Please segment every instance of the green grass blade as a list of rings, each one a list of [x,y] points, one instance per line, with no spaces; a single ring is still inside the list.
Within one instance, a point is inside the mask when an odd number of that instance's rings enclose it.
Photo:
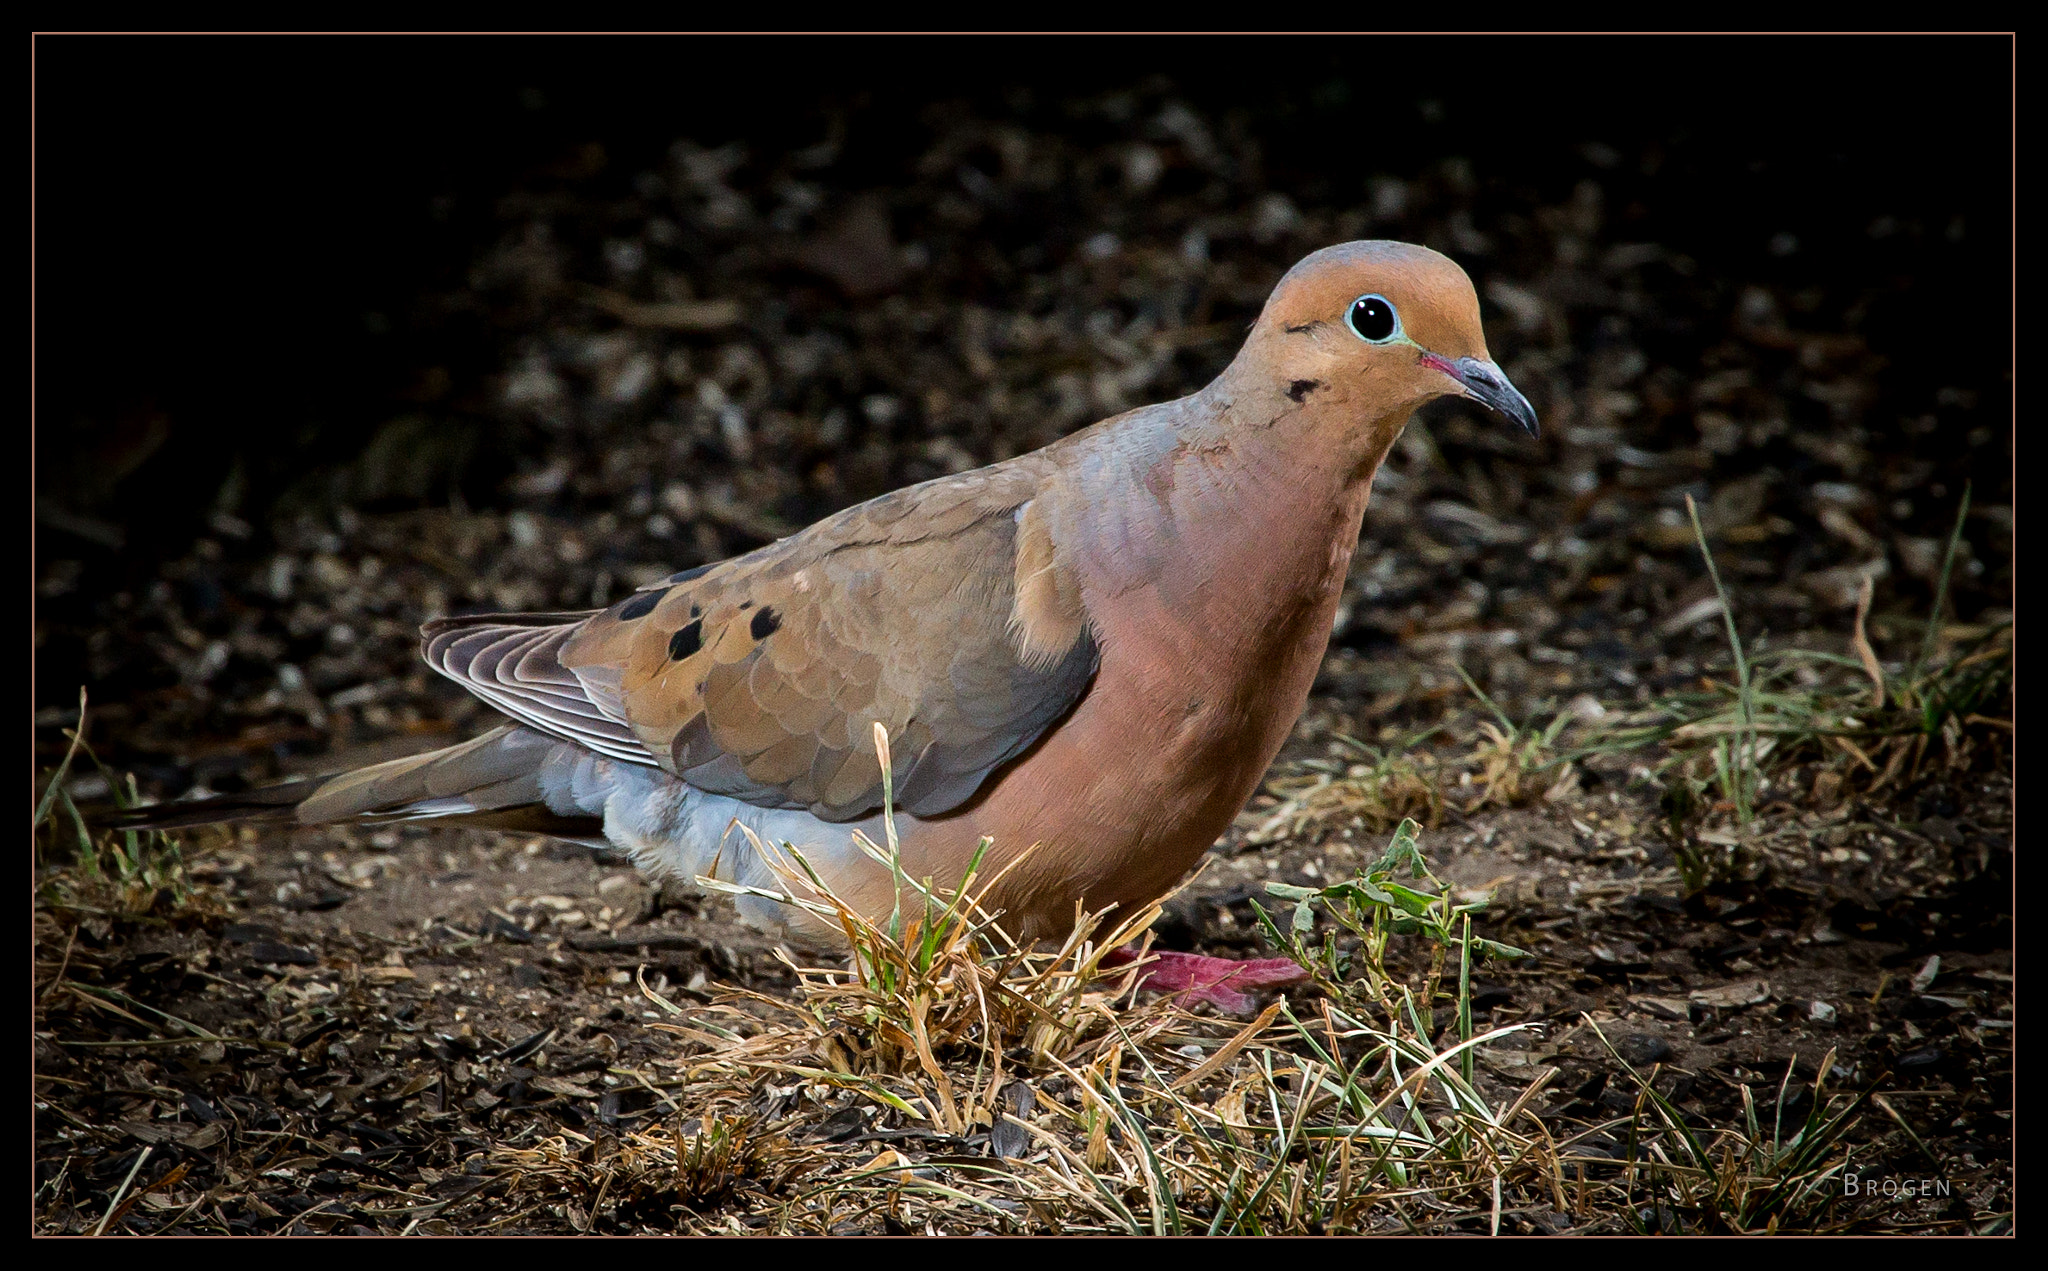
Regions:
[[[79,723],[77,729],[71,731],[71,741],[64,758],[46,788],[35,810],[32,825],[32,832],[41,826],[49,815],[53,803],[62,787],[74,759],[82,743],[86,727],[86,690],[81,686],[79,701]]]
[[[1953,528],[1949,537],[1938,579],[1935,597],[1925,630],[1922,643],[1913,665],[1911,677],[1916,679],[1921,669],[1932,656],[1937,644],[1946,609],[1953,565],[1961,538],[1972,495],[1971,483],[1966,481]]]
[[[1720,577],[1693,500],[1688,493],[1685,500],[1688,514],[1711,581],[1720,604],[1726,633],[1736,670],[1742,723],[1746,731],[1744,753],[1737,758],[1734,775],[1738,792],[1734,797],[1739,821],[1746,826],[1751,819],[1750,792],[1754,778],[1755,718],[1753,691],[1748,660],[1733,618],[1732,604]]]

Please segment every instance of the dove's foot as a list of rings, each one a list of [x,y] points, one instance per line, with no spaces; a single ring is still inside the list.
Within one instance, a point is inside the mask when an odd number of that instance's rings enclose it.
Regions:
[[[1147,965],[1141,972],[1140,986],[1155,992],[1182,995],[1188,1003],[1207,1002],[1235,1015],[1245,1013],[1255,1004],[1248,991],[1289,986],[1307,981],[1308,972],[1289,958],[1238,960],[1180,952],[1152,950]],[[1125,965],[1137,960],[1136,952],[1127,948],[1112,951],[1101,960],[1105,967]]]

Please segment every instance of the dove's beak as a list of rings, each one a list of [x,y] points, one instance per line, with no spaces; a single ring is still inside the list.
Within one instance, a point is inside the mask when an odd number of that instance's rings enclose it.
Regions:
[[[1539,434],[1539,426],[1537,416],[1532,406],[1495,363],[1480,358],[1464,357],[1447,363],[1442,368],[1463,386],[1464,396],[1480,403],[1519,424],[1533,437]]]
[[[1471,357],[1462,357],[1448,364],[1447,372],[1463,386],[1465,396],[1482,404],[1519,424],[1533,437],[1539,434],[1538,419],[1533,407],[1496,364],[1490,361]]]

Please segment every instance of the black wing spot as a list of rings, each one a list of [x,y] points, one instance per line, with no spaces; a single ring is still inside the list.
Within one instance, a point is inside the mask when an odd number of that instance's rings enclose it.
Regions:
[[[619,608],[616,615],[619,621],[631,621],[643,617],[654,609],[666,595],[670,588],[664,587],[657,590],[642,592],[627,600]]]
[[[702,616],[701,606],[696,603],[692,603],[690,610],[690,616],[694,619]]]
[[[680,571],[669,576],[665,581],[669,586],[694,580],[702,576],[714,566],[707,564]]]
[[[781,624],[781,616],[772,606],[764,606],[753,617],[750,623],[750,632],[756,640],[764,639],[778,630]]]
[[[1324,382],[1317,380],[1296,380],[1291,383],[1286,394],[1295,402],[1300,403],[1312,392],[1322,387]]]
[[[751,600],[744,600],[738,605],[738,609],[742,611],[752,608],[754,602]]]
[[[669,643],[669,656],[671,661],[678,661],[689,657],[702,647],[702,620],[693,622],[673,633]]]

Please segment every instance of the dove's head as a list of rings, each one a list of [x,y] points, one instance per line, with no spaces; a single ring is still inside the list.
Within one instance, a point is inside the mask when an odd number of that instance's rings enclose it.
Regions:
[[[1488,355],[1473,283],[1454,261],[1428,248],[1394,241],[1355,241],[1318,250],[1295,265],[1276,286],[1233,369],[1236,393],[1279,394],[1271,406],[1324,412],[1345,429],[1387,433],[1385,444],[1417,405],[1446,394],[1471,398],[1536,434],[1538,424],[1533,408]]]

